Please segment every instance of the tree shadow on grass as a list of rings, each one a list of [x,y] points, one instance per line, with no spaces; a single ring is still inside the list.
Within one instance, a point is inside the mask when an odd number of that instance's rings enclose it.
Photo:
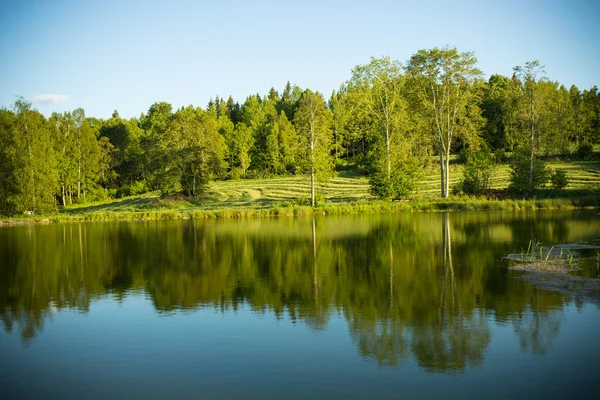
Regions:
[[[70,215],[85,213],[105,211],[109,212],[132,211],[141,206],[147,205],[155,199],[151,197],[146,197],[142,198],[136,198],[124,199],[119,201],[113,202],[70,209],[64,209],[60,211],[60,213]]]

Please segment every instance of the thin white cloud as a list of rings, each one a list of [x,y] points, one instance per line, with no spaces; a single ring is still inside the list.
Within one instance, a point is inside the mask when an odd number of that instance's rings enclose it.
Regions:
[[[66,103],[68,100],[68,95],[54,94],[42,94],[38,95],[35,95],[32,100],[32,105],[42,105],[62,103]]]

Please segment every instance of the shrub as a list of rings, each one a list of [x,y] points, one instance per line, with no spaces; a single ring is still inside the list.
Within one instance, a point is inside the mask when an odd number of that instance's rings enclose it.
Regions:
[[[472,150],[467,148],[463,148],[458,152],[456,160],[458,164],[465,164],[468,162],[469,156],[472,152]]]
[[[498,149],[494,151],[494,160],[496,164],[503,164],[508,162],[509,158],[505,150],[503,149]]]
[[[466,156],[466,163],[463,180],[459,182],[455,189],[456,192],[474,195],[482,194],[488,190],[489,190],[489,183],[495,164],[494,156],[487,148],[476,151],[469,151]]]
[[[387,199],[394,200],[404,197],[412,193],[416,184],[416,180],[415,171],[405,170],[394,170],[389,178],[385,172],[377,172],[370,176],[369,180],[371,192],[371,194]]]
[[[120,198],[127,197],[132,195],[131,188],[129,185],[125,185],[116,189],[115,194],[115,198]]]
[[[515,194],[524,195],[531,195],[539,188],[544,186],[547,182],[549,178],[549,171],[546,166],[545,162],[539,159],[534,159],[532,178],[532,186],[530,191],[529,184],[530,164],[529,153],[529,149],[518,149],[513,153],[510,164],[510,181],[509,190]]]
[[[143,181],[137,181],[133,182],[130,186],[132,195],[137,195],[146,193],[148,190],[145,181],[141,180]]]
[[[230,175],[231,179],[236,180],[242,179],[244,176],[244,172],[242,168],[234,168],[230,171]]]
[[[567,174],[565,170],[563,169],[556,169],[551,172],[550,178],[552,185],[553,189],[561,189],[565,188],[568,184],[569,182]]]
[[[580,143],[578,147],[576,153],[577,158],[580,159],[589,159],[593,158],[593,148],[592,144],[588,143]]]

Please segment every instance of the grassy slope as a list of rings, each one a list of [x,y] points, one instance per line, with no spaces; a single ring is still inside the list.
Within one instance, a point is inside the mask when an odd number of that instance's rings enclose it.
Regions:
[[[600,205],[600,162],[583,161],[579,162],[549,162],[550,168],[566,168],[570,181],[568,187],[560,191],[547,190],[540,192],[537,200],[494,200],[466,198],[453,198],[443,201],[439,198],[440,188],[439,170],[435,167],[427,170],[412,201],[396,203],[379,201],[369,193],[369,185],[366,177],[352,176],[345,172],[319,187],[318,192],[325,201],[315,210],[308,207],[309,189],[309,179],[303,176],[281,177],[267,179],[220,181],[211,183],[206,196],[192,202],[185,200],[160,200],[155,193],[89,204],[68,206],[56,215],[50,216],[50,220],[74,220],[152,219],[263,216],[280,215],[305,215],[315,213],[337,214],[374,212],[501,209],[568,208]],[[495,172],[492,179],[492,188],[497,189],[507,188],[509,180],[508,166],[500,166]],[[454,164],[451,168],[451,185],[462,178],[463,166]],[[23,219],[39,220],[40,216]]]

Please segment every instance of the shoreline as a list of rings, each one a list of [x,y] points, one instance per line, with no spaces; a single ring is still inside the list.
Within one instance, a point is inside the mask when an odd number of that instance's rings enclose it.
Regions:
[[[558,270],[554,271],[548,270],[538,269],[534,266],[527,268],[508,268],[522,273],[514,278],[526,281],[530,284],[540,289],[565,294],[582,300],[600,305],[600,279],[571,275],[569,270]]]
[[[581,258],[579,251],[584,250],[600,250],[600,245],[585,242],[579,243],[556,244],[548,247],[531,240],[527,253],[515,254],[510,254],[505,258],[514,263],[507,268],[520,273],[514,278],[523,280],[540,289],[566,294],[590,302],[600,304],[600,279],[591,277],[574,275],[571,273],[582,269],[581,264],[587,258]],[[596,254],[596,269],[600,268],[600,254]]]
[[[65,222],[108,221],[160,220],[183,219],[212,219],[282,217],[319,215],[339,215],[378,214],[408,212],[449,212],[472,211],[518,211],[600,209],[600,195],[582,198],[514,199],[491,200],[467,198],[443,200],[415,200],[391,202],[381,200],[332,203],[314,207],[297,205],[281,205],[264,208],[244,207],[234,208],[225,206],[212,209],[207,209],[200,207],[144,209],[125,211],[114,211],[108,210],[98,211],[68,212],[63,211],[48,215],[0,219],[0,227],[30,224],[44,224]]]

